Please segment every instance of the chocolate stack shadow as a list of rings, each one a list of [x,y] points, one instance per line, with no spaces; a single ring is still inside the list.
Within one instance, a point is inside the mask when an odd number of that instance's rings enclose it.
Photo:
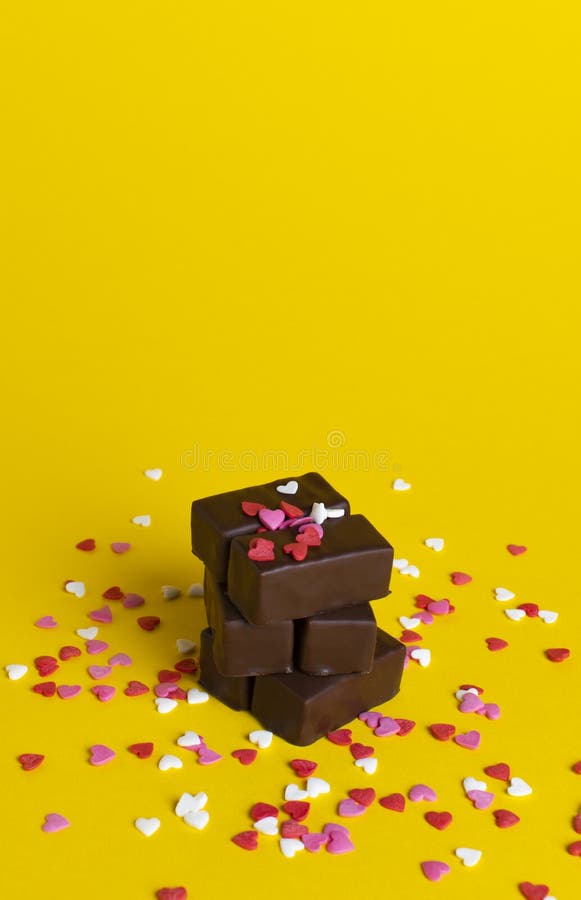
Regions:
[[[359,713],[392,699],[399,691],[405,657],[405,645],[377,627],[371,602],[388,595],[394,549],[363,515],[351,515],[349,502],[317,473],[308,473],[290,482],[278,481],[193,501],[191,517],[192,551],[205,564],[204,595],[208,626],[201,635],[200,684],[211,694],[235,710],[251,710],[262,725],[294,745],[306,745],[355,718]]]

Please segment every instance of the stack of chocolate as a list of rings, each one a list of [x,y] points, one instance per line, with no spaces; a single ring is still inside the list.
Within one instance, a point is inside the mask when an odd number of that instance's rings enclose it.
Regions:
[[[251,710],[262,725],[293,744],[306,745],[355,718],[361,712],[390,700],[399,690],[406,648],[399,641],[378,628],[369,602],[388,595],[394,549],[363,515],[351,515],[349,502],[316,472],[290,481],[278,481],[193,501],[191,519],[192,549],[205,565],[205,602],[208,624],[201,637],[200,682],[208,692],[235,710]]]

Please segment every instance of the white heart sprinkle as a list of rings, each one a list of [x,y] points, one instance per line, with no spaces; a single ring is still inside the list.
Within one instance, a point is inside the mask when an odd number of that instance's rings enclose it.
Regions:
[[[345,514],[345,508],[326,508],[327,518],[333,519],[334,518],[342,518]]]
[[[200,811],[206,806],[208,799],[207,794],[201,792],[195,795],[186,792],[181,795],[175,808],[175,812],[178,817],[183,818],[187,813]]]
[[[9,664],[5,666],[5,670],[7,673],[9,680],[16,681],[23,677],[28,671],[28,667],[23,664]]]
[[[161,588],[162,596],[163,594],[164,599],[169,601],[177,599],[181,596],[181,591],[178,587],[171,585],[163,585]]]
[[[393,560],[393,568],[400,571],[408,565],[408,560],[405,558],[397,558]]]
[[[392,484],[393,490],[398,491],[406,491],[411,488],[411,484],[407,482],[401,478],[397,478]]]
[[[510,619],[514,621],[519,621],[524,618],[526,614],[525,610],[516,608],[514,609],[505,609],[504,611],[506,616]]]
[[[187,693],[187,700],[188,704],[200,704],[209,701],[209,694],[196,688],[190,688]]]
[[[178,701],[171,698],[161,698],[157,697],[159,698],[155,698],[155,703],[158,712],[162,714],[166,714],[174,710],[178,706]]]
[[[558,613],[553,611],[545,610],[539,610],[538,617],[547,624],[553,624],[558,618]]]
[[[132,518],[131,520],[133,524],[143,527],[149,527],[151,524],[151,516],[147,514],[143,515],[138,515]]]
[[[480,860],[482,856],[482,851],[475,849],[463,847],[455,849],[455,855],[463,862],[465,866],[471,867],[476,865]]]
[[[367,774],[373,774],[377,771],[378,762],[377,758],[373,757],[365,757],[367,758],[358,759],[354,761],[356,766],[362,769]]]
[[[455,694],[455,695],[458,700],[462,700],[466,694],[471,693],[476,696],[479,696],[478,692],[476,688],[470,688],[466,690],[459,689]]]
[[[65,591],[72,594],[78,598],[82,598],[85,594],[86,587],[84,583],[80,581],[70,581],[65,584]]]
[[[203,809],[195,812],[189,812],[183,817],[183,821],[190,826],[195,828],[198,830],[203,830],[209,822],[210,817],[207,810]]]
[[[272,816],[268,816],[254,822],[254,828],[259,832],[266,835],[278,835],[278,822],[276,817]]]
[[[462,783],[466,794],[474,790],[485,791],[487,790],[487,784],[472,777],[465,777]]]
[[[284,795],[285,801],[301,801],[307,799],[309,795],[308,791],[300,789],[297,784],[291,783],[286,786]]]
[[[509,785],[507,788],[507,793],[512,796],[519,797],[526,796],[532,794],[533,790],[524,780],[519,777],[512,777]]]
[[[324,503],[320,502],[314,502],[311,509],[310,515],[313,520],[316,524],[322,525],[326,521],[327,517],[327,511]]]
[[[426,667],[430,665],[431,659],[431,651],[426,648],[417,648],[412,650],[410,654],[411,658],[415,660],[419,663],[421,667]]]
[[[155,481],[159,481],[163,474],[163,470],[160,468],[155,468],[151,469],[147,469],[144,471],[144,475],[151,480]]]
[[[181,769],[183,766],[181,759],[171,754],[164,754],[158,762],[158,768],[162,771],[166,771],[172,769]]]
[[[420,571],[418,567],[414,565],[409,564],[400,570],[401,575],[408,575],[412,577],[416,578],[420,577]]]
[[[149,818],[140,817],[135,820],[134,824],[137,830],[147,837],[149,837],[155,833],[160,828],[161,822],[157,817]]]
[[[262,730],[257,730],[249,733],[249,740],[261,749],[265,749],[271,746],[273,735],[272,731]]]
[[[295,853],[305,849],[305,845],[299,840],[295,838],[281,838],[279,842],[281,851],[286,858],[293,858]]]
[[[495,596],[498,601],[507,601],[512,599],[516,596],[514,592],[502,587],[496,587],[495,590]]]
[[[198,734],[192,731],[187,731],[177,739],[177,744],[182,747],[188,747],[197,746],[202,742]]]
[[[424,544],[429,548],[437,552],[442,551],[445,543],[443,538],[429,538],[425,539]]]
[[[92,626],[92,627],[77,629],[76,634],[83,639],[88,640],[93,640],[98,636],[99,630],[97,626]]]
[[[189,587],[187,593],[189,597],[204,597],[204,589],[202,583],[192,583]]]
[[[291,480],[285,484],[277,486],[277,492],[288,495],[294,495],[298,490],[298,482],[295,480]]]
[[[195,642],[188,639],[181,638],[176,641],[177,650],[181,654],[190,653],[188,652],[195,650],[196,646]]]
[[[421,621],[421,619],[413,617],[414,618],[409,618],[405,616],[400,616],[399,621],[403,628],[408,629],[412,629],[419,625]]]
[[[330,793],[330,784],[326,781],[318,777],[308,777],[306,784],[306,791],[311,798],[315,798],[322,794]]]

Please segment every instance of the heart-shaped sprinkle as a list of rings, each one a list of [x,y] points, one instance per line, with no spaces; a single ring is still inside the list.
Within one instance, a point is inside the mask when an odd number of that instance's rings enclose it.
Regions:
[[[114,696],[116,692],[115,687],[107,685],[96,685],[91,688],[91,692],[102,702],[107,702],[111,700]]]
[[[442,723],[437,723],[429,726],[431,734],[439,741],[446,741],[455,734],[456,729],[452,724]]]
[[[127,688],[125,688],[124,693],[125,695],[130,697],[139,696],[145,694],[149,692],[149,687],[143,683],[138,681],[133,680],[128,682]]]
[[[19,680],[26,675],[28,671],[28,667],[23,664],[9,664],[5,666],[5,670],[8,676],[9,680],[14,681]]]
[[[287,518],[296,519],[303,518],[304,516],[303,510],[291,504],[286,501],[281,501],[280,506]]]
[[[511,778],[510,783],[507,789],[507,793],[512,796],[517,797],[527,796],[533,793],[533,790],[528,783],[521,778],[516,776]]]
[[[374,734],[378,737],[383,737],[395,735],[400,731],[400,725],[393,718],[386,716],[382,716],[377,726],[374,730]]]
[[[109,658],[109,666],[121,666],[126,667],[131,665],[132,661],[131,657],[124,653],[118,653]]]
[[[252,764],[255,760],[257,756],[257,750],[253,749],[238,749],[231,752],[231,756],[239,761],[242,765],[246,766]]]
[[[493,810],[493,813],[497,827],[504,828],[512,827],[520,821],[520,817],[508,810],[503,809]]]
[[[178,817],[182,818],[187,814],[191,812],[197,812],[205,808],[209,798],[205,792],[200,792],[195,795],[186,792],[181,795],[175,807],[175,812]]]
[[[317,768],[317,763],[313,761],[297,758],[290,761],[290,765],[296,774],[300,777],[306,778],[314,772]]]
[[[400,616],[399,621],[403,628],[408,629],[412,629],[419,625],[421,621],[419,617],[414,617],[408,618],[410,617]]]
[[[57,659],[51,656],[40,656],[35,658],[34,664],[39,674],[43,677],[51,674],[56,671],[59,667]]]
[[[54,833],[70,827],[70,822],[63,816],[56,813],[51,813],[46,815],[45,816],[45,823],[41,826],[44,833]]]
[[[78,629],[76,630],[76,634],[81,638],[87,640],[94,640],[97,636],[99,632],[98,627],[92,626],[91,627]]]
[[[115,751],[105,745],[97,744],[89,747],[90,757],[89,761],[91,765],[96,766],[104,765],[112,761],[116,755]]]
[[[58,654],[61,661],[66,661],[73,658],[81,656],[81,650],[75,646],[66,645],[61,647]]]
[[[549,892],[548,886],[541,884],[535,884],[528,882],[521,882],[518,886],[521,893],[527,900],[545,900]]]
[[[572,825],[572,826],[574,830],[577,834],[581,834],[581,811],[573,818]]]
[[[248,735],[250,742],[256,745],[261,749],[265,749],[271,746],[273,735],[272,731],[262,730],[255,730]]]
[[[406,804],[405,797],[400,793],[392,793],[392,794],[382,797],[378,801],[381,806],[387,809],[398,812],[403,812]]]
[[[552,662],[559,663],[569,658],[570,654],[570,650],[566,648],[552,648],[546,650],[545,653],[546,657]]]
[[[178,701],[169,697],[156,697],[154,701],[158,712],[161,714],[166,714],[174,710],[178,706]]]
[[[65,583],[64,587],[65,591],[73,595],[78,598],[82,598],[85,594],[86,589],[84,582],[74,580],[70,580]]]
[[[342,746],[347,746],[351,744],[352,740],[352,733],[350,729],[344,728],[327,733],[327,739],[337,745]]]
[[[256,850],[258,846],[258,833],[253,830],[239,832],[231,838],[231,841],[238,846],[245,850]]]
[[[161,888],[156,893],[156,900],[187,900],[187,891],[184,887],[178,886],[180,887],[168,888]]]
[[[467,792],[467,797],[471,800],[475,808],[481,810],[487,809],[490,806],[494,799],[494,794],[484,790],[471,790]]]
[[[409,790],[408,795],[410,801],[415,802],[424,801],[431,802],[435,802],[437,798],[436,792],[429,786],[420,783],[415,785]]]
[[[496,600],[504,602],[512,599],[515,597],[515,593],[510,590],[503,587],[497,587],[494,592]]]
[[[479,862],[482,856],[482,851],[472,848],[460,847],[455,850],[455,854],[463,863],[466,867],[473,867]]]
[[[306,800],[310,796],[308,791],[301,789],[295,784],[291,783],[286,786],[284,796],[286,801],[301,801]]]
[[[282,509],[269,509],[265,507],[259,510],[258,517],[263,526],[269,530],[273,531],[278,529],[285,519],[285,515]]]
[[[160,827],[161,823],[159,819],[154,817],[150,818],[139,817],[134,822],[135,828],[146,837],[149,837],[155,833]]]
[[[362,789],[358,788],[354,788],[348,792],[351,799],[360,804],[368,808],[374,801],[376,796],[376,791],[372,788],[366,788]]]
[[[188,596],[193,598],[202,597],[204,596],[204,589],[202,583],[192,583],[189,587],[187,591]]]
[[[358,718],[367,724],[369,728],[374,729],[378,726],[380,721],[382,717],[381,713],[377,711],[366,711],[359,714]]]
[[[25,753],[18,756],[18,761],[20,762],[21,768],[25,771],[31,771],[37,768],[41,765],[45,758],[44,754]]]
[[[81,693],[82,689],[81,685],[61,685],[57,687],[57,692],[59,697],[64,700],[73,698],[77,696]]]
[[[366,806],[357,802],[351,798],[340,800],[338,807],[338,814],[343,817],[356,817],[364,814],[367,810]]]
[[[137,622],[140,628],[145,631],[150,632],[154,630],[159,626],[161,621],[159,617],[155,616],[144,616],[142,617],[138,617]]]
[[[131,520],[133,524],[143,527],[149,527],[151,524],[151,516],[148,514],[139,514],[141,515],[134,516]]]
[[[105,642],[100,640],[88,640],[85,645],[87,653],[91,655],[96,655],[101,653],[108,649],[109,645]]]
[[[297,852],[304,850],[305,846],[302,841],[296,838],[281,838],[279,841],[279,846],[282,853],[286,858],[293,858]]]
[[[32,687],[32,691],[45,697],[51,697],[55,695],[56,691],[56,683],[52,681],[49,681],[36,684]]]
[[[246,501],[242,501],[241,505],[243,513],[248,516],[253,517],[257,516],[260,511],[265,508],[264,504],[254,502]]]
[[[88,673],[92,679],[96,680],[100,680],[108,676],[112,672],[112,667],[108,665],[92,665],[88,667]]]
[[[92,611],[88,613],[88,617],[94,621],[97,621],[104,624],[108,624],[112,623],[113,619],[112,611],[108,605],[106,605],[99,609]]]
[[[310,803],[304,800],[287,800],[282,807],[284,812],[291,816],[294,821],[299,822],[303,821],[307,816],[310,810]]]
[[[399,570],[402,575],[407,575],[416,578],[420,578],[420,569],[415,565],[409,564]]]
[[[202,742],[200,736],[195,732],[191,731],[187,731],[179,737],[178,736],[177,742],[178,746],[188,748],[194,747],[198,747]]]
[[[411,484],[407,482],[402,478],[398,478],[393,481],[392,486],[393,490],[401,492],[409,490],[411,488]]]
[[[273,817],[265,817],[254,823],[254,827],[259,833],[272,836],[277,835],[279,830],[278,827],[278,822],[276,817],[272,816]]]
[[[518,609],[504,609],[505,614],[510,620],[515,621],[519,621],[526,617],[526,613],[524,610],[516,608]]]
[[[295,542],[294,543],[284,544],[283,549],[287,555],[291,555],[295,561],[302,561],[306,558],[308,550],[308,543],[299,543]]]
[[[297,493],[298,489],[298,482],[295,480],[291,480],[285,484],[281,484],[277,486],[276,490],[280,493],[287,495],[293,495]]]
[[[357,759],[354,762],[355,766],[362,769],[365,773],[370,775],[375,774],[378,766],[378,762],[377,758],[373,757],[367,757],[363,758]]]
[[[503,781],[508,782],[510,778],[510,767],[504,763],[500,763],[492,765],[484,767],[484,772],[491,777]]]
[[[321,542],[321,538],[317,529],[318,526],[313,525],[311,526],[307,526],[302,532],[297,535],[296,541],[299,543],[303,543],[309,546],[320,546]]]
[[[576,774],[581,775],[581,760],[579,760],[571,767],[573,772]]]
[[[397,558],[393,560],[393,568],[401,572],[405,568],[408,566],[408,560],[405,558]]]
[[[110,545],[112,551],[119,555],[123,554],[127,552],[131,549],[131,544],[127,542],[112,542]]]
[[[330,785],[327,781],[315,776],[307,778],[306,786],[306,790],[310,798],[315,798],[324,794],[330,793]]]
[[[524,610],[527,617],[534,618],[538,616],[539,608],[537,604],[531,603],[521,603],[517,608]]]
[[[567,847],[567,852],[571,855],[575,857],[581,857],[581,841],[576,841],[571,843]]]
[[[538,613],[538,617],[546,624],[553,624],[558,618],[558,613],[553,611],[539,609]]]
[[[399,726],[399,730],[397,733],[397,737],[403,737],[410,733],[414,729],[416,725],[416,721],[397,717],[393,717]]]
[[[123,599],[122,604],[124,608],[129,609],[137,608],[144,605],[145,601],[143,597],[137,594],[133,593],[127,593]]]
[[[160,480],[163,474],[163,470],[160,468],[153,468],[144,470],[144,475],[149,479],[156,482]]]
[[[261,538],[256,538],[251,541],[247,552],[248,558],[254,561],[273,561],[275,558],[273,541]]]
[[[354,759],[357,760],[373,756],[374,752],[374,748],[371,746],[360,744],[362,743],[355,742],[350,745],[350,751]]]
[[[198,762],[202,765],[211,765],[221,760],[222,756],[214,750],[203,745],[201,745],[197,752],[198,758]]]
[[[76,544],[76,549],[86,552],[90,552],[94,551],[96,547],[96,543],[94,539],[85,539]]]
[[[441,552],[444,547],[444,539],[435,537],[425,539],[424,544],[429,548],[437,552]]]
[[[178,683],[181,679],[181,675],[178,671],[167,669],[163,669],[158,672],[158,678],[159,682],[164,683],[170,683],[174,684]]]
[[[167,601],[172,601],[178,599],[181,595],[181,590],[179,587],[172,585],[162,585],[161,591],[163,598]]]
[[[452,814],[446,811],[441,812],[429,811],[424,814],[424,818],[430,825],[438,830],[444,830],[450,825],[453,820]]]
[[[326,848],[327,852],[336,855],[342,854],[354,851],[355,848],[348,834],[335,828],[334,830],[330,832]]]
[[[474,729],[463,734],[454,735],[453,741],[463,748],[472,750],[477,749],[480,743],[480,733]]]
[[[165,754],[159,759],[158,764],[158,768],[162,771],[167,771],[171,769],[181,769],[183,766],[181,759],[171,754]]]
[[[196,647],[196,643],[189,639],[181,638],[176,640],[176,646],[179,653],[183,654],[192,652]]]
[[[36,627],[43,629],[52,629],[57,627],[58,623],[52,615],[47,615],[40,618],[34,623]]]
[[[479,710],[479,713],[483,714],[490,720],[495,720],[499,718],[501,714],[498,704],[494,703],[486,703],[483,710]]]
[[[151,742],[143,742],[141,743],[134,743],[128,747],[129,752],[141,759],[146,759],[150,758],[153,752],[154,748],[154,744]]]
[[[466,692],[463,697],[458,710],[463,713],[468,713],[475,712],[484,708],[485,704],[480,698],[479,695],[475,695],[470,692]]]
[[[271,804],[263,802],[257,802],[252,807],[250,811],[250,816],[254,822],[258,821],[262,818],[269,817],[278,817],[278,811],[276,807]]]
[[[483,781],[476,780],[472,777],[467,777],[463,779],[463,786],[466,793],[475,790],[486,791],[488,785]]]
[[[427,648],[416,648],[412,649],[410,654],[411,658],[417,661],[421,667],[426,667],[430,665],[431,659],[431,651]]]
[[[450,610],[450,602],[446,599],[436,601],[432,601],[428,604],[427,609],[434,615],[447,615]]]
[[[471,582],[472,578],[469,574],[461,572],[453,572],[450,576],[451,580],[454,585],[459,586],[467,584]]]
[[[329,839],[328,836],[321,833],[309,833],[301,836],[301,839],[306,849],[310,852],[317,853],[321,848],[321,847],[326,845]]]
[[[438,861],[425,861],[421,863],[421,868],[424,875],[427,879],[433,882],[438,882],[442,877],[450,872],[450,866],[444,862]]]
[[[110,587],[105,591],[103,592],[102,597],[107,600],[118,601],[123,600],[124,594],[120,587],[116,585]]]
[[[280,832],[282,837],[287,838],[300,838],[304,835],[309,833],[308,827],[292,819],[282,821]]]
[[[502,639],[494,637],[489,638],[485,639],[487,646],[490,651],[498,651],[504,649],[509,646],[508,642]]]
[[[192,688],[187,691],[187,702],[191,705],[195,705],[207,702],[209,699],[209,694],[196,688]]]
[[[434,620],[433,614],[426,609],[422,609],[415,617],[419,618],[421,623],[425,625],[429,625],[433,624]]]
[[[207,810],[201,810],[197,811],[192,811],[185,814],[183,820],[186,824],[199,830],[203,830],[209,822],[210,816]]]
[[[523,554],[527,551],[527,547],[522,545],[509,544],[506,548],[511,555],[516,556]]]

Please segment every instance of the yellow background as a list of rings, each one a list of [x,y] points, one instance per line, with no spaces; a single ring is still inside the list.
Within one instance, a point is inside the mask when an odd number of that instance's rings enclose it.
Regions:
[[[143,593],[164,626],[151,636],[135,627],[136,614],[116,610],[110,646],[133,653],[135,665],[111,679],[120,688],[128,676],[152,682],[158,669],[175,661],[175,638],[200,631],[201,601],[162,602],[160,585],[197,582],[202,568],[189,552],[188,515],[191,498],[313,468],[309,460],[338,440],[338,455],[319,458],[321,471],[423,571],[419,582],[394,574],[392,597],[376,606],[380,624],[398,635],[397,615],[409,614],[416,591],[455,598],[457,613],[422,630],[434,656],[430,668],[410,667],[390,712],[419,722],[407,738],[376,740],[380,763],[376,776],[358,775],[346,752],[324,741],[298,755],[316,759],[334,791],[312,803],[312,829],[333,818],[337,800],[352,786],[373,784],[381,795],[427,781],[456,820],[441,833],[424,823],[425,804],[410,804],[402,817],[376,806],[351,826],[357,849],[349,858],[304,853],[290,861],[264,836],[255,855],[230,845],[229,836],[248,826],[247,807],[257,799],[279,802],[296,752],[278,740],[247,770],[229,757],[254,724],[249,715],[232,713],[214,701],[159,717],[148,697],[100,704],[88,693],[67,703],[32,695],[33,672],[16,684],[2,677],[2,896],[149,899],[160,886],[184,884],[192,897],[344,896],[517,898],[519,880],[547,883],[557,900],[578,897],[579,861],[567,855],[581,784],[569,767],[581,754],[579,727],[578,426],[579,59],[579,20],[574,2],[335,3],[25,2],[4,5],[2,16],[1,275],[3,306],[2,616],[0,662],[27,662],[68,642],[110,584]],[[521,824],[503,832],[464,798],[460,780],[501,759],[534,786],[534,796],[511,801],[490,778],[496,804],[520,813]],[[226,758],[215,767],[199,768],[189,756],[182,772],[159,773],[154,762],[186,728],[198,729]],[[561,615],[557,624],[509,623],[492,593],[499,584]],[[480,683],[503,710],[500,722],[459,715],[452,692],[465,680]],[[182,790],[208,792],[211,823],[202,834],[185,827],[171,811]],[[425,729],[434,720],[481,728],[483,745],[474,753],[434,741]],[[87,765],[87,746],[104,742],[118,750],[116,762],[100,770]],[[423,879],[418,862],[430,858],[448,861],[453,871],[437,886]],[[73,823],[65,833],[44,836],[39,827],[49,811],[63,812]],[[124,751],[129,742],[152,738],[157,746],[152,760],[141,762]],[[85,658],[62,665],[59,679],[89,684]],[[162,829],[148,841],[131,826],[135,816],[160,816]],[[467,870],[452,855],[457,845],[483,849],[482,863]],[[14,758],[24,750],[47,753],[41,769],[24,774]],[[86,580],[88,596],[80,602],[62,592],[67,577]],[[572,659],[553,666],[542,653],[549,646],[570,646]],[[451,588],[447,574],[457,568],[475,576],[470,587]],[[39,632],[31,623],[50,612],[60,621],[58,632]],[[446,537],[446,551],[435,555],[421,544],[431,534]],[[132,540],[132,552],[116,558],[107,547],[111,540]],[[507,637],[510,649],[489,654],[484,637]],[[527,543],[529,554],[513,560],[503,547],[510,541]],[[82,538],[95,537],[100,547],[90,556],[73,549]],[[147,466],[163,466],[164,478],[156,485],[140,474]],[[275,471],[262,454],[271,450],[289,454]],[[390,490],[397,475],[414,485],[406,495]],[[153,515],[148,531],[129,523],[140,512]],[[346,453],[366,451],[366,466]]]

